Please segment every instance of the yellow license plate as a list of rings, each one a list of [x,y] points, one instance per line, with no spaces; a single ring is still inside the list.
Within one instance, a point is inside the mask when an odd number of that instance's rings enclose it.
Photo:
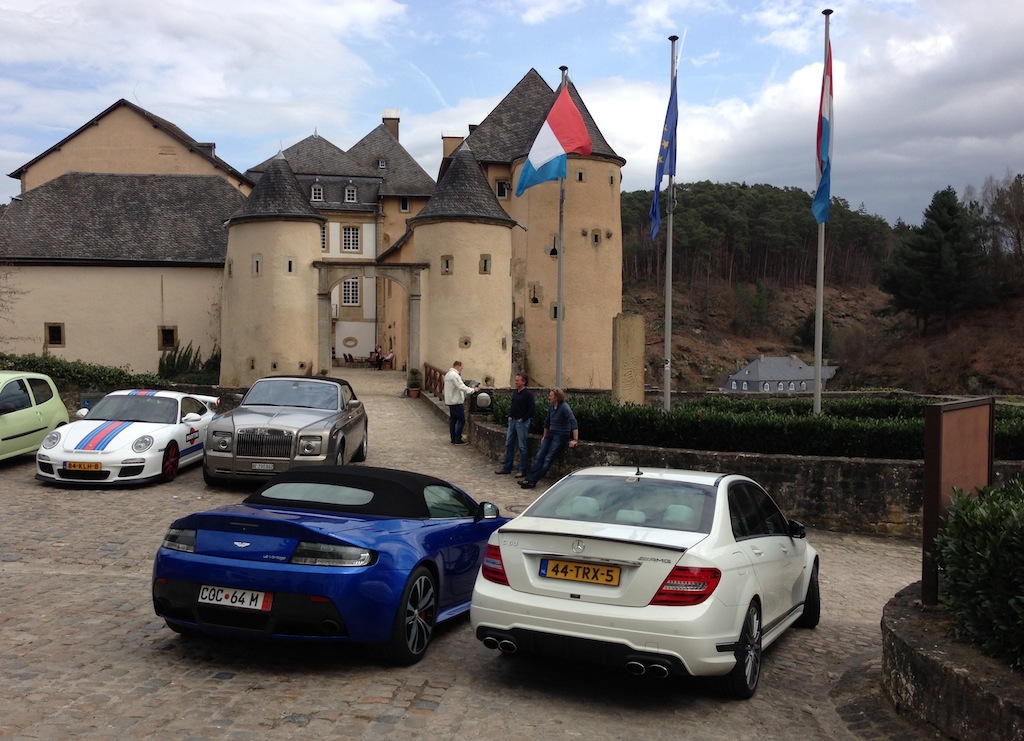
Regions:
[[[72,462],[65,462],[65,469],[68,470],[91,471],[98,471],[103,469],[99,462]]]
[[[618,587],[620,580],[621,568],[617,566],[608,566],[576,562],[551,559],[542,559],[540,566],[540,576],[550,578]]]

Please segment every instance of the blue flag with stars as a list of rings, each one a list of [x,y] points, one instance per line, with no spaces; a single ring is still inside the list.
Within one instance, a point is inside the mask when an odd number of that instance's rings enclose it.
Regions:
[[[660,202],[660,189],[663,178],[666,173],[673,177],[676,173],[676,134],[678,117],[676,83],[676,77],[673,75],[669,102],[658,155],[654,192],[649,214],[651,222],[651,240],[655,238],[659,230],[661,221]]]

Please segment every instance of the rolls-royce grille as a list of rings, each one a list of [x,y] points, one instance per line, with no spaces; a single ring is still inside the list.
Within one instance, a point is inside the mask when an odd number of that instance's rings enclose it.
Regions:
[[[292,455],[292,445],[294,433],[290,431],[260,428],[250,428],[237,431],[237,455],[243,457],[291,459]]]

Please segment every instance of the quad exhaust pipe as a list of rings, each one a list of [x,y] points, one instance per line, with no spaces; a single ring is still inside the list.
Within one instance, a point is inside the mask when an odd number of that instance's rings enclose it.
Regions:
[[[500,638],[490,635],[482,638],[482,643],[486,648],[499,650],[503,653],[510,655],[516,653],[518,649],[516,642],[509,638]]]
[[[627,672],[634,676],[641,676],[648,674],[653,677],[663,679],[668,677],[670,673],[669,669],[666,665],[659,663],[653,663],[647,664],[638,660],[631,660],[625,663],[625,668]]]

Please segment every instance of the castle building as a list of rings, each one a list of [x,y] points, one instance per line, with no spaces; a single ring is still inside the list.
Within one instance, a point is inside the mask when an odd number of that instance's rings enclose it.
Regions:
[[[345,356],[365,357],[377,345],[394,352],[396,367],[447,367],[455,357],[465,362],[468,377],[493,385],[509,385],[514,372],[526,371],[535,385],[555,382],[557,321],[561,311],[563,386],[605,388],[611,385],[611,321],[621,310],[621,224],[618,207],[623,160],[610,148],[572,83],[568,88],[593,138],[590,157],[570,156],[565,188],[563,241],[559,241],[559,182],[541,183],[515,198],[513,186],[555,92],[533,69],[467,137],[444,133],[442,166],[436,184],[400,144],[398,111],[385,111],[381,124],[345,152],[316,133],[242,173],[216,157],[213,144],[198,142],[170,123],[123,99],[12,174],[22,182],[22,193],[0,210],[0,257],[17,292],[9,308],[16,330],[0,340],[0,349],[17,354],[45,352],[67,358],[153,372],[163,352],[189,343],[207,352],[220,347],[222,384],[243,386],[266,374],[319,372]],[[564,275],[561,307],[556,285],[559,262]]]

